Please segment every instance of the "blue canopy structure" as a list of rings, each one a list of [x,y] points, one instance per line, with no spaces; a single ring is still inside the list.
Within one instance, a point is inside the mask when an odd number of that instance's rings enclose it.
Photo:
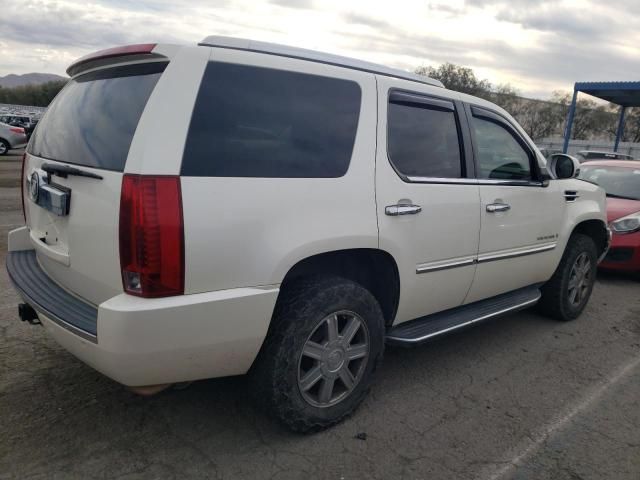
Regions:
[[[618,146],[623,133],[625,113],[627,107],[640,107],[640,81],[633,82],[576,82],[574,86],[574,90],[572,102],[569,111],[564,136],[563,153],[567,152],[568,147],[571,136],[571,131],[576,109],[576,104],[578,92],[582,92],[621,106],[619,120],[614,147],[614,152],[617,152]]]

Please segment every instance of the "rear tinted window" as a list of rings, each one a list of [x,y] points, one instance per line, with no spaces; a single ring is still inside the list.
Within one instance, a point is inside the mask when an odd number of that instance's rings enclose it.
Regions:
[[[340,177],[347,172],[352,152],[359,118],[361,92],[357,83],[339,79],[250,66],[212,62],[207,67],[198,95],[188,134],[182,166],[182,176],[256,177],[307,178],[316,177]]]
[[[123,171],[131,142],[143,110],[162,72],[166,68],[166,63],[151,63],[100,70],[83,75],[69,82],[52,103],[39,123],[30,143],[29,150],[32,154],[49,159],[62,161],[74,164],[110,170]]]
[[[447,111],[416,104],[402,104],[391,102],[388,107],[388,153],[391,161],[395,167],[401,174],[412,177],[458,178],[462,176],[462,160],[456,120],[454,111]]]

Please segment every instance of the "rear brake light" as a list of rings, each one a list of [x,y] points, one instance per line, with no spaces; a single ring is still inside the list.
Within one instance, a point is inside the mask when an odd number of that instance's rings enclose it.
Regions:
[[[24,153],[22,157],[21,179],[21,194],[22,208],[23,216],[26,224],[26,214],[24,198],[25,175],[26,159],[26,153]]]
[[[20,134],[24,134],[25,132],[24,128],[20,127],[11,127],[10,130],[11,132]]]
[[[66,71],[69,76],[72,76],[84,69],[85,64],[98,60],[126,56],[151,54],[153,49],[156,47],[157,43],[150,43],[146,44],[137,44],[112,48],[98,51],[87,55],[77,60],[68,67]]]
[[[180,177],[176,176],[151,176],[126,174],[123,178],[120,208],[119,237],[121,269],[124,291],[130,294],[145,297],[160,297],[184,294],[184,237]]]

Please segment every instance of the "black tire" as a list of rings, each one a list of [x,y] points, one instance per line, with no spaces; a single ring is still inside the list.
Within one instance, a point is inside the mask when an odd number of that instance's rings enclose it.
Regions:
[[[542,287],[542,296],[538,306],[539,310],[546,315],[561,321],[567,321],[575,319],[581,314],[589,300],[595,282],[597,266],[597,248],[592,238],[583,234],[574,234],[570,238],[560,263],[551,279]],[[570,282],[573,278],[573,270],[579,257],[589,259],[589,266],[587,272],[589,276],[579,300],[575,303],[571,300],[578,300],[574,295],[576,286],[570,290]]]
[[[260,353],[250,373],[250,388],[258,404],[293,431],[300,432],[317,431],[338,423],[355,410],[369,391],[375,370],[382,358],[384,347],[384,318],[379,304],[369,291],[355,282],[337,276],[322,276],[297,281],[292,285],[284,287],[276,306],[269,331]],[[336,379],[336,385],[345,389],[337,403],[323,406],[312,405],[304,396],[311,397],[311,393],[302,393],[303,362],[308,360],[303,354],[303,349],[324,326],[326,318],[332,318],[335,312],[346,312],[344,317],[335,323],[342,322],[339,339],[345,339],[346,323],[356,318],[359,326],[357,335],[367,335],[368,345],[368,354],[357,366],[358,373],[351,390],[340,379]],[[357,360],[346,360],[346,369],[352,367]],[[323,376],[318,382],[320,391],[327,380]],[[317,369],[328,364],[317,360]]]
[[[0,138],[0,156],[2,156],[7,155],[10,149],[10,144],[5,140]]]

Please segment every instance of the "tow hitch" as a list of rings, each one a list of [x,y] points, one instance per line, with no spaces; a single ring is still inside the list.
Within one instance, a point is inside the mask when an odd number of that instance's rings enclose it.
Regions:
[[[28,304],[23,303],[18,306],[19,317],[22,321],[26,321],[33,325],[37,325],[42,324],[38,318],[37,312]]]

